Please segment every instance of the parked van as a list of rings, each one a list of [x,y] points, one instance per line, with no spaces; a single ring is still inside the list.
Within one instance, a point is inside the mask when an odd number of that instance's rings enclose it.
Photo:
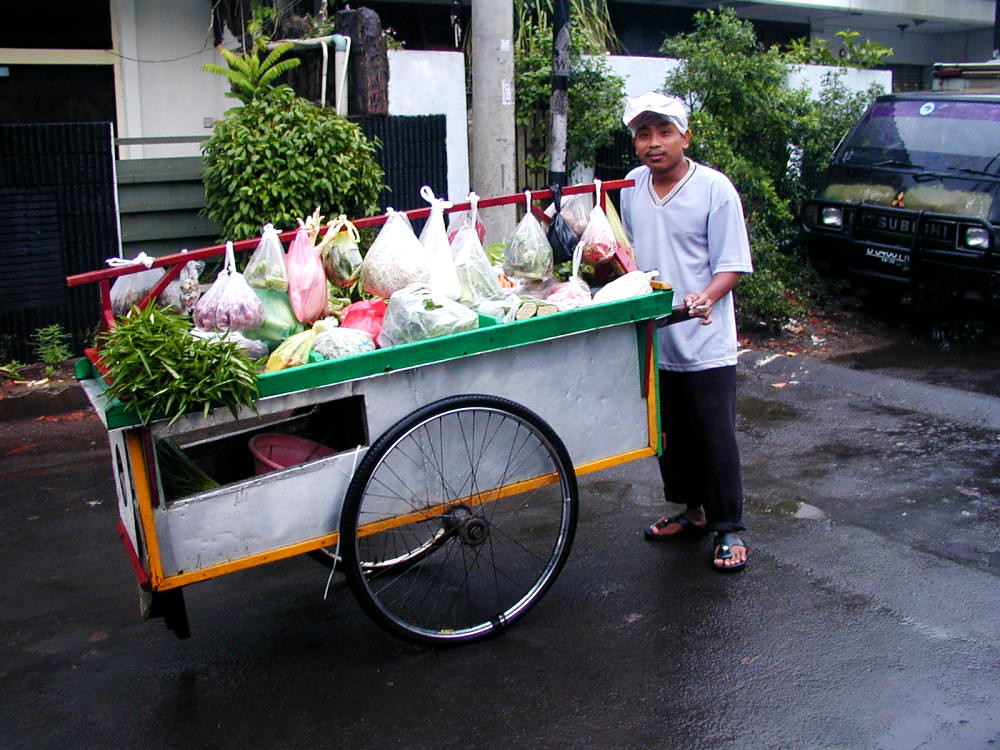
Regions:
[[[940,295],[956,293],[1000,304],[1000,91],[940,90],[879,96],[835,150],[825,184],[803,207],[801,218],[814,264],[821,273],[840,274],[884,301],[896,300],[906,293]]]

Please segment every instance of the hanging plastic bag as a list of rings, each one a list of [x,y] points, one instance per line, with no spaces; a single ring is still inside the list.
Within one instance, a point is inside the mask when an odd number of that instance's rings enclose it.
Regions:
[[[274,346],[279,342],[304,329],[304,324],[296,318],[292,309],[287,291],[276,291],[264,289],[254,289],[255,293],[262,302],[264,309],[263,321],[258,328],[246,331],[246,335],[251,338],[263,340]]]
[[[385,299],[372,299],[353,303],[344,308],[341,315],[341,327],[365,331],[377,342],[382,328],[387,305]]]
[[[576,309],[591,304],[591,291],[589,286],[579,274],[582,252],[582,243],[578,243],[575,249],[572,261],[572,274],[568,280],[554,285],[550,287],[545,298],[546,302],[556,305],[560,310]]]
[[[503,298],[505,294],[497,274],[487,257],[474,227],[469,223],[459,229],[451,245],[456,271],[460,285],[459,301],[469,306],[476,306],[487,300],[493,300]]]
[[[235,330],[221,331],[206,331],[199,328],[193,328],[188,332],[194,337],[214,342],[223,341],[235,343],[239,349],[251,359],[256,361],[268,356],[268,347],[266,343],[246,335],[246,333]]]
[[[175,278],[170,282],[157,299],[157,303],[160,307],[172,309],[184,315],[190,315],[201,293],[199,278],[205,266],[205,262],[198,260],[185,263]],[[186,249],[181,251],[182,254],[187,253]]]
[[[553,262],[552,249],[538,219],[532,214],[530,191],[525,191],[526,205],[527,211],[507,240],[504,256],[503,269],[507,275],[528,279],[543,279],[551,275]]]
[[[429,283],[431,276],[430,264],[427,252],[414,233],[407,217],[388,207],[386,221],[365,256],[360,276],[362,287],[370,295],[387,298],[394,292],[411,283],[418,282]]]
[[[594,265],[598,265],[611,261],[618,249],[619,245],[604,210],[600,207],[601,181],[595,179],[595,187],[598,198],[590,214],[586,229],[580,239],[580,243],[583,247],[582,256],[582,262]]]
[[[293,312],[299,321],[310,324],[327,314],[327,293],[326,278],[321,260],[308,227],[302,223],[296,233],[285,257],[285,262],[288,278],[288,293]]]
[[[318,246],[324,271],[329,282],[337,287],[347,287],[357,280],[363,261],[359,248],[360,236],[356,226],[342,214],[337,219],[328,223],[328,230]]]
[[[592,300],[594,304],[620,300],[643,295],[653,292],[649,281],[660,273],[656,270],[648,272],[640,271],[630,272],[610,282],[595,293]]]
[[[396,291],[389,299],[383,326],[378,338],[378,344],[382,348],[446,335],[478,328],[478,314],[469,308],[434,291],[427,284],[417,282]]]
[[[562,203],[562,188],[554,183],[551,187],[553,195],[553,214],[547,232],[547,237],[553,253],[553,262],[559,264],[572,259],[579,237],[563,216],[561,211]]]
[[[288,287],[288,276],[286,271],[285,252],[277,231],[269,222],[263,228],[261,239],[247,263],[243,273],[248,283],[255,289],[263,289],[275,291],[286,291]]]
[[[448,239],[449,243],[453,243],[455,237],[462,226],[468,225],[474,228],[481,244],[485,242],[486,228],[479,215],[478,208],[479,196],[474,192],[470,192],[467,199],[470,204],[470,209],[467,211],[457,211],[449,214],[448,233]]]
[[[452,207],[452,202],[436,198],[428,185],[420,189],[420,195],[431,205],[431,212],[418,239],[427,252],[430,263],[430,286],[447,297],[457,300],[462,293],[444,221],[444,209]]]
[[[112,311],[117,317],[126,314],[134,306],[142,303],[165,273],[164,268],[150,268],[155,259],[144,252],[140,252],[133,259],[112,258],[105,260],[110,267],[119,267],[137,265],[144,265],[148,270],[133,273],[117,277],[112,284],[110,292]]]
[[[236,269],[233,242],[227,242],[224,266],[211,286],[198,301],[193,312],[193,318],[196,326],[209,331],[240,330],[249,330],[259,327],[263,321],[264,310],[263,305],[243,276]]]
[[[325,359],[336,359],[375,350],[376,346],[372,336],[366,331],[334,325],[332,319],[328,318],[317,322],[314,326],[317,334],[312,346],[312,351],[317,353]]]
[[[605,213],[614,235],[618,243],[620,249],[622,249],[635,265],[635,258],[634,253],[631,247],[631,243],[626,232],[617,210],[611,200],[606,200]]]
[[[312,345],[318,332],[310,328],[288,338],[277,347],[270,355],[264,367],[264,372],[272,372],[309,363],[309,355],[312,349]]]

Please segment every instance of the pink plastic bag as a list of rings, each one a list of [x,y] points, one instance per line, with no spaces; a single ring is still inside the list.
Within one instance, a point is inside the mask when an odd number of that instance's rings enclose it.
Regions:
[[[325,316],[327,311],[328,298],[325,274],[320,256],[306,227],[299,227],[286,255],[285,262],[288,279],[288,293],[294,315],[301,322],[310,324]]]
[[[387,307],[387,302],[382,299],[373,299],[352,303],[343,309],[341,317],[341,327],[365,331],[371,334],[373,340],[377,342],[382,329],[383,321]]]

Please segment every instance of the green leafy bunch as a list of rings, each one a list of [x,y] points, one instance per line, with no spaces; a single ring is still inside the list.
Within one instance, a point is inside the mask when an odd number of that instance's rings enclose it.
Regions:
[[[144,424],[156,418],[170,418],[172,423],[188,412],[200,409],[207,416],[213,407],[224,406],[236,417],[240,406],[253,406],[258,392],[255,365],[232,341],[198,339],[189,333],[191,325],[188,319],[170,310],[151,305],[142,311],[136,306],[116,323],[115,328],[101,335],[99,342],[102,361],[107,367],[106,377],[110,383],[107,393],[110,397],[125,400]]]
[[[231,88],[225,95],[247,104],[276,89],[272,84],[283,74],[301,64],[301,60],[297,58],[280,60],[294,45],[289,41],[277,45],[268,52],[264,37],[258,37],[247,54],[235,53],[221,46],[217,48],[227,64],[227,68],[210,62],[202,65],[205,71],[221,75],[229,81]]]
[[[776,47],[765,49],[757,39],[751,23],[740,19],[731,8],[717,11],[701,11],[694,16],[694,31],[666,39],[660,52],[679,59],[679,65],[666,76],[663,90],[684,99],[691,112],[692,145],[688,155],[727,174],[739,190],[746,212],[756,271],[740,283],[738,299],[744,316],[777,327],[788,318],[800,313],[818,284],[805,258],[796,218],[799,205],[821,178],[834,147],[875,92],[852,96],[837,75],[827,77],[818,100],[813,100],[805,89],[790,89],[785,84],[794,62]]]
[[[571,27],[568,118],[567,127],[567,164],[593,162],[597,150],[612,143],[615,131],[620,127],[620,111],[624,90],[624,79],[614,73],[601,55],[602,50],[584,34]],[[547,16],[542,14],[536,16],[526,15],[521,18],[515,50],[515,84],[516,88],[515,121],[526,129],[526,164],[529,169],[548,169],[552,63],[552,29]]]
[[[206,201],[205,214],[221,226],[224,238],[241,239],[257,236],[265,223],[288,229],[297,226],[296,218],[308,215],[317,205],[328,215],[367,215],[376,212],[385,174],[375,158],[378,142],[367,139],[360,127],[331,109],[323,108],[295,95],[289,88],[277,88],[227,113],[225,119],[216,123],[213,135],[203,146]]]
[[[860,32],[842,29],[834,34],[841,39],[842,45],[840,54],[835,54],[830,47],[830,40],[822,39],[796,39],[790,43],[787,53],[788,60],[793,63],[851,67],[864,69],[877,67],[883,65],[886,59],[894,54],[893,49],[872,40],[866,40],[862,43],[858,43]]]

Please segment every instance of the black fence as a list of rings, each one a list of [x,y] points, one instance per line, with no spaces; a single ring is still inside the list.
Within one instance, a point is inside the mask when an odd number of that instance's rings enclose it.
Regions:
[[[0,125],[0,362],[34,362],[38,359],[31,344],[31,336],[38,328],[58,323],[73,336],[72,347],[77,353],[92,340],[98,318],[98,294],[93,287],[67,289],[65,276],[103,267],[105,259],[118,254],[118,225],[115,190],[111,123]]]

